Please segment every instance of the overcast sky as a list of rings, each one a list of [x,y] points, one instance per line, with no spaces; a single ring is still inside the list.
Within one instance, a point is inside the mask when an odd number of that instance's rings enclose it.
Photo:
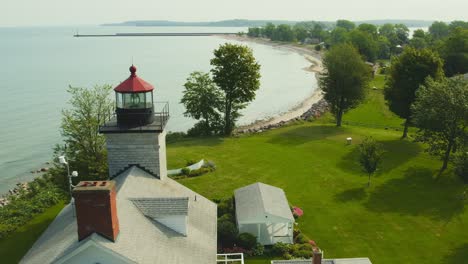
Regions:
[[[0,0],[0,26],[82,25],[92,25],[111,22],[121,22],[131,20],[166,20],[189,21],[209,21],[239,18],[252,19],[310,20],[324,20],[333,21],[339,19],[359,20],[378,19],[414,19],[450,21],[455,20],[468,20],[468,0],[324,0],[183,0],[41,0]]]

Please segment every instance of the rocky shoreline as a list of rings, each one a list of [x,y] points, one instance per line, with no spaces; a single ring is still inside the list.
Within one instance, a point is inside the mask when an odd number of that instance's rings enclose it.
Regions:
[[[311,96],[307,98],[297,106],[287,111],[287,112],[267,120],[259,120],[245,126],[241,126],[235,130],[235,134],[258,133],[268,130],[275,129],[289,124],[296,121],[314,119],[319,117],[329,110],[327,102],[323,99],[323,95],[321,90],[318,87]],[[286,43],[277,43],[266,39],[258,38],[253,38],[242,36],[224,36],[224,38],[238,41],[251,42],[289,50],[297,53],[303,56],[311,63],[310,67],[303,69],[315,73],[317,80],[323,71],[323,67],[321,59],[321,55],[318,51],[311,50],[305,47]]]
[[[267,125],[241,129],[236,130],[236,134],[240,134],[259,133],[270,130],[279,128],[290,124],[297,121],[307,121],[318,118],[330,109],[327,107],[329,106],[325,99],[321,99],[321,100],[311,106],[310,109],[305,112],[300,116],[288,120],[270,124]]]

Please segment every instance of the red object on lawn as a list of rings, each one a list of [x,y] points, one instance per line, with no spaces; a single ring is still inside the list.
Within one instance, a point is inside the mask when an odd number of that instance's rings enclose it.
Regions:
[[[297,207],[294,206],[293,209],[293,213],[298,216],[299,216],[299,217],[303,215],[303,210],[301,208]]]

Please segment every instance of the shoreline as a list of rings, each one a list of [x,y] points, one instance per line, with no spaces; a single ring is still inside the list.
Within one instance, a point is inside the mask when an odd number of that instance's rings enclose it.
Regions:
[[[320,102],[323,101],[323,95],[321,90],[318,86],[309,96],[295,106],[276,116],[266,119],[257,120],[249,124],[240,126],[235,129],[235,132],[240,133],[245,133],[253,131],[259,131],[272,128],[285,123],[291,120],[300,119],[306,119],[316,114],[318,110],[316,106],[319,105],[326,107],[326,105]],[[303,70],[314,73],[318,82],[318,77],[323,70],[323,67],[320,53],[303,47],[288,43],[287,44],[272,42],[268,39],[256,38],[252,38],[243,36],[224,35],[220,37],[230,40],[234,40],[242,42],[247,42],[267,45],[276,48],[289,50],[303,56],[306,60],[310,62],[311,66],[301,69]],[[303,116],[308,112],[314,112],[314,114],[309,116]]]

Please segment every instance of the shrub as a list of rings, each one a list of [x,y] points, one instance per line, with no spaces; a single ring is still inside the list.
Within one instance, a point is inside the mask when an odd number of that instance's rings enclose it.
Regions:
[[[182,168],[181,171],[181,175],[189,176],[191,171],[190,169],[186,168]]]
[[[272,247],[272,253],[277,256],[283,256],[287,253],[289,252],[290,248],[291,247],[287,244],[280,242],[276,242]]]
[[[292,255],[296,258],[302,258],[307,259],[312,257],[312,251],[310,250],[299,250],[295,252]]]
[[[229,221],[233,223],[234,223],[234,217],[231,213],[227,213],[218,218],[218,221]]]
[[[225,214],[229,214],[234,215],[235,212],[234,211],[233,201],[232,196],[231,198],[225,199],[221,201],[218,205],[218,217],[223,215]]]
[[[264,246],[262,244],[258,243],[256,243],[255,247],[252,248],[251,253],[252,256],[260,256],[264,254]]]
[[[322,47],[321,48],[321,44],[320,46],[319,44],[314,47],[314,48],[316,51],[320,51]]]
[[[300,233],[295,237],[294,238],[294,242],[300,244],[304,244],[309,242],[309,239],[301,233]]]
[[[183,140],[184,139],[187,137],[187,134],[183,132],[168,132],[166,136],[166,141],[167,143],[171,143]]]
[[[218,221],[217,233],[218,237],[218,241],[222,246],[223,247],[232,247],[234,243],[236,240],[237,234],[238,232],[236,227],[235,224],[229,221],[224,220],[222,221]]]
[[[190,166],[197,163],[198,162],[192,159],[189,160],[187,160],[186,165],[186,166]]]
[[[18,228],[28,221],[37,214],[42,212],[46,209],[56,204],[61,200],[66,199],[67,195],[65,192],[51,181],[47,181],[41,178],[39,178],[29,183],[28,191],[20,190],[18,195],[12,195],[8,196],[9,204],[6,205],[0,208],[0,239],[4,237]]]
[[[257,242],[257,240],[255,236],[249,233],[242,233],[237,236],[237,240],[236,241],[238,245],[246,249],[250,250],[256,246]]]

